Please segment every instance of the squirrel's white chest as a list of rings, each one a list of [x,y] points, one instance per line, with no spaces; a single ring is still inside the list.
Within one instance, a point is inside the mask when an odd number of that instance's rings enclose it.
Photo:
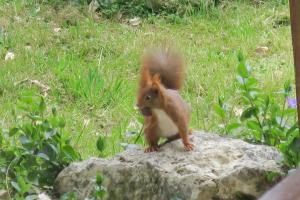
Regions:
[[[165,137],[169,137],[177,134],[178,133],[178,129],[174,122],[172,120],[166,113],[164,110],[158,109],[154,109],[152,110],[156,116],[158,121],[158,125],[159,131],[161,136]]]

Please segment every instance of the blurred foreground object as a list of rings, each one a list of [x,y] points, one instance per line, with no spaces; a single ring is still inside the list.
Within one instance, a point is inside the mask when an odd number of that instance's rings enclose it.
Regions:
[[[297,169],[297,170],[288,176],[279,183],[273,188],[266,193],[266,194],[262,196],[259,200],[300,200],[300,187],[299,189],[300,183],[300,169]]]

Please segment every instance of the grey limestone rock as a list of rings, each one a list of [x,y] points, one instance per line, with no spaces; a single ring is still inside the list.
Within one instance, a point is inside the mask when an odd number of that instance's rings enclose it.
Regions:
[[[88,196],[93,191],[94,185],[93,180],[97,173],[102,173],[105,178],[104,185],[107,189],[107,199],[118,200],[169,200],[173,199],[190,200],[215,200],[256,199],[274,184],[267,179],[269,173],[283,175],[282,165],[278,162],[281,158],[280,153],[275,149],[271,147],[262,145],[253,145],[238,139],[229,138],[210,133],[198,132],[194,132],[191,137],[192,142],[195,146],[195,150],[190,152],[184,152],[182,142],[179,140],[164,145],[159,152],[149,153],[144,153],[142,149],[130,149],[123,152],[110,159],[92,158],[82,162],[73,163],[62,171],[57,178],[55,187],[57,192],[61,194],[72,191],[78,194],[79,199],[83,199]]]

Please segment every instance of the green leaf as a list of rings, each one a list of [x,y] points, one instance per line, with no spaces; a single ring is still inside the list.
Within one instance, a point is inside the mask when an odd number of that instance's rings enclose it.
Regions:
[[[96,177],[96,184],[101,185],[104,179],[102,175],[101,174],[97,174]]]
[[[241,114],[241,119],[242,121],[251,117],[256,114],[257,110],[258,111],[257,107],[253,106],[255,107],[250,107],[243,111],[242,116]]]
[[[10,128],[9,135],[10,136],[14,136],[19,130],[20,129],[15,127],[11,129]]]
[[[38,109],[39,109],[39,111],[41,114],[45,112],[44,111],[46,110],[46,104],[43,97],[41,97]]]
[[[56,107],[52,107],[52,112],[53,116],[57,116],[57,111]]]
[[[292,142],[290,146],[293,151],[299,154],[300,152],[300,137],[297,138],[295,137]]]
[[[239,50],[237,57],[238,57],[238,61],[241,62],[245,61],[245,58],[242,52],[240,51]]]
[[[99,136],[96,144],[98,150],[101,152],[105,149],[105,138],[101,136]]]
[[[250,97],[253,99],[255,99],[259,93],[257,91],[253,90],[249,92]]]
[[[286,133],[287,137],[288,136],[296,130],[298,129],[298,122],[297,122],[289,129],[288,130]]]
[[[219,105],[217,103],[214,107],[215,112],[219,115],[222,119],[225,118],[225,114],[226,116],[225,110]]]
[[[78,153],[69,145],[65,145],[63,148],[64,153],[67,155],[70,160],[74,161],[79,159],[80,157]]]
[[[19,192],[21,192],[21,189],[17,182],[13,181],[11,181],[11,185]]]
[[[252,88],[257,85],[258,81],[258,80],[253,77],[249,77],[246,82],[246,86],[249,88]]]
[[[281,177],[281,174],[277,172],[269,172],[265,175],[268,177],[266,177],[268,182],[270,183],[274,183],[274,181],[277,181],[275,180]]]
[[[290,82],[291,81],[286,81],[284,84],[284,88],[285,96],[287,96],[290,92],[291,94],[292,88]]]
[[[40,152],[36,155],[39,157],[45,160],[49,161],[51,159],[44,153]]]
[[[38,174],[37,173],[32,171],[33,172],[29,172],[27,176],[27,179],[32,183],[36,185],[38,185]]]
[[[250,121],[246,121],[248,122],[246,123],[248,128],[254,130],[261,132],[262,130],[258,122],[253,120],[248,120]]]
[[[66,124],[65,119],[61,117],[60,119],[59,117],[58,126],[58,127],[63,128],[64,128]]]
[[[242,77],[241,76],[237,76],[237,79],[238,83],[242,84],[241,85],[245,84],[246,80]]]
[[[242,125],[238,123],[230,123],[232,124],[228,124],[226,127],[226,128],[228,131],[229,132],[233,131],[233,130],[238,128]]]
[[[284,110],[283,114],[288,116],[292,116],[296,115],[297,111],[297,109],[293,108],[286,108],[286,110]]]
[[[218,105],[219,103],[220,107],[223,107],[224,104],[223,99],[222,97],[218,97]]]
[[[243,78],[248,78],[249,77],[249,73],[245,63],[244,62],[240,62],[238,66],[238,70],[237,68],[238,72],[238,74]]]
[[[30,138],[27,138],[29,137],[23,134],[19,136],[19,139],[22,145],[27,144],[32,142]]]

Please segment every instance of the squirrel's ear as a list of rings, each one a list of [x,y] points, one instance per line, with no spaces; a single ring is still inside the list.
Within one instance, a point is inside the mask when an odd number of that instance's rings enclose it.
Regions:
[[[155,74],[152,79],[152,81],[156,83],[160,83],[161,82],[161,78],[159,74]]]

